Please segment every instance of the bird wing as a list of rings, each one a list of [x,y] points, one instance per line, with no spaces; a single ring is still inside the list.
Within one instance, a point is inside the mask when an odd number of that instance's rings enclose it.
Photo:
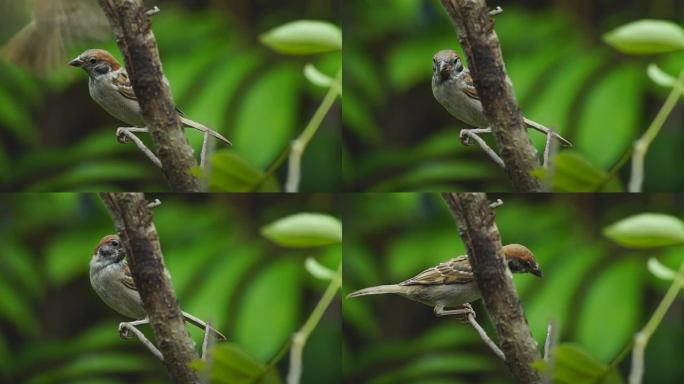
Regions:
[[[466,255],[457,257],[433,267],[427,269],[412,278],[399,283],[399,285],[428,285],[451,284],[462,284],[470,282],[474,280],[472,269]]]
[[[124,276],[121,280],[122,284],[128,288],[132,290],[137,291],[137,288],[133,279],[132,274],[128,265],[127,260],[123,260],[123,266]]]
[[[463,92],[467,94],[470,97],[477,100],[480,100],[479,96],[477,92],[477,89],[475,88],[473,80],[469,72],[465,71],[466,72],[462,75],[464,76],[464,81],[465,81],[467,85],[463,90]]]
[[[127,73],[121,70],[117,77],[113,79],[113,82],[116,87],[119,94],[128,99],[137,101],[137,99],[134,92]]]

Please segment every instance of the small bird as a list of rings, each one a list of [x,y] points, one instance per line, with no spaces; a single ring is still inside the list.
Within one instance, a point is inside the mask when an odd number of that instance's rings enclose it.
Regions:
[[[397,294],[407,298],[433,307],[436,316],[457,315],[473,313],[469,303],[482,297],[475,280],[473,272],[467,255],[463,255],[425,270],[413,277],[398,284],[383,285],[366,288],[350,293],[347,298],[369,295],[384,294]],[[509,244],[501,248],[509,270],[515,273],[530,273],[542,278],[542,271],[531,251],[523,245],[517,244]],[[444,309],[459,307],[459,309]]]
[[[111,308],[123,315],[140,321],[130,323],[137,325],[147,323],[147,316],[127,262],[125,251],[117,235],[107,235],[101,239],[90,262],[90,276],[91,286],[101,299]],[[207,324],[200,319],[186,312],[182,312],[184,319],[201,329],[206,330]],[[226,336],[212,328],[219,340],[226,340]]]
[[[476,133],[487,133],[492,131],[484,114],[480,99],[469,71],[463,64],[456,52],[452,50],[442,50],[433,55],[433,65],[432,88],[433,94],[436,99],[451,115],[464,122],[480,129],[472,130]],[[525,117],[523,122],[530,127],[546,134],[550,133],[569,148],[573,144],[550,129]]]
[[[143,118],[139,104],[126,71],[109,52],[99,49],[91,49],[85,51],[67,64],[71,66],[83,68],[89,74],[89,92],[94,101],[114,117],[137,128],[135,132],[147,132],[146,124]],[[181,121],[184,126],[208,133],[212,136],[230,145],[230,141],[217,132],[201,124],[184,117],[182,112],[177,108]]]

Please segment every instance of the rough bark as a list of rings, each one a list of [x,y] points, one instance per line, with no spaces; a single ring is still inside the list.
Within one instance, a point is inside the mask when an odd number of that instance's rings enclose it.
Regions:
[[[460,236],[467,249],[470,262],[487,311],[495,328],[500,346],[506,357],[505,362],[516,383],[543,383],[539,373],[530,366],[532,362],[541,358],[536,342],[532,337],[528,324],[511,278],[507,275],[504,263],[499,232],[495,222],[495,216],[484,193],[444,193],[442,196],[447,203],[456,221]]]
[[[102,193],[101,197],[106,205],[127,253],[127,257],[132,274],[155,335],[158,348],[163,355],[167,371],[175,383],[200,383],[199,376],[188,364],[192,361],[199,358],[194,348],[194,343],[188,333],[165,266],[152,214],[142,193]]]
[[[126,68],[141,108],[144,119],[149,129],[157,155],[162,164],[162,172],[173,191],[201,191],[201,182],[189,173],[190,168],[197,165],[193,152],[184,133],[169,89],[163,80],[164,76],[155,38],[151,28],[151,22],[140,0],[98,0],[110,22],[120,50],[124,57]]]
[[[461,45],[464,49],[472,76],[502,159],[505,163],[505,172],[514,189],[521,192],[540,192],[544,190],[543,182],[531,175],[531,171],[540,166],[535,149],[532,145],[526,131],[522,116],[506,73],[498,38],[494,28],[494,21],[484,0],[440,0],[453,21]]]

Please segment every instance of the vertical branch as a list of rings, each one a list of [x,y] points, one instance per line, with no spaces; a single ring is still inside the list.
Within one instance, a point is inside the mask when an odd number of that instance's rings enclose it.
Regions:
[[[536,157],[536,150],[532,145],[525,129],[523,118],[514,96],[512,87],[506,73],[498,38],[494,29],[494,22],[484,0],[440,0],[453,22],[461,44],[467,56],[469,66],[474,82],[503,160],[508,178],[515,190],[523,192],[541,192],[544,188],[542,182],[530,173],[540,165]]]
[[[119,48],[124,56],[126,69],[131,81],[136,96],[139,102],[144,119],[150,131],[153,143],[162,166],[162,171],[170,187],[175,191],[201,191],[200,181],[190,174],[189,170],[197,164],[193,156],[193,152],[182,129],[180,121],[168,87],[165,81],[154,34],[151,29],[151,22],[140,0],[98,0],[108,18],[113,29]]]
[[[487,311],[497,332],[501,348],[505,355],[505,362],[516,383],[542,383],[541,375],[531,366],[532,362],[541,358],[531,334],[511,278],[507,275],[501,249],[501,241],[499,232],[495,222],[495,216],[484,193],[444,193],[442,196],[447,203],[456,221],[460,236],[467,249],[470,262]]]
[[[163,355],[165,364],[169,374],[175,383],[199,383],[198,375],[188,364],[198,357],[184,324],[182,313],[179,307],[166,269],[164,264],[158,237],[151,212],[142,193],[102,193],[101,197],[105,204],[116,227],[123,245],[127,253],[127,257],[135,283],[154,332],[159,349]]]

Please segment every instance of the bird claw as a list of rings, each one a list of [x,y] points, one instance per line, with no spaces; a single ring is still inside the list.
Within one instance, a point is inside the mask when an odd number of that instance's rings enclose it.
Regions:
[[[122,144],[123,144],[127,143],[128,139],[125,133],[126,132],[125,128],[120,128],[117,128],[116,133],[117,141]]]
[[[126,327],[127,323],[120,323],[118,327],[118,332],[121,338],[124,339],[128,339],[133,337],[129,334],[129,330],[127,326]]]
[[[459,138],[462,144],[467,146],[470,145],[470,137],[468,134],[468,130],[464,129],[461,129],[459,133]]]

